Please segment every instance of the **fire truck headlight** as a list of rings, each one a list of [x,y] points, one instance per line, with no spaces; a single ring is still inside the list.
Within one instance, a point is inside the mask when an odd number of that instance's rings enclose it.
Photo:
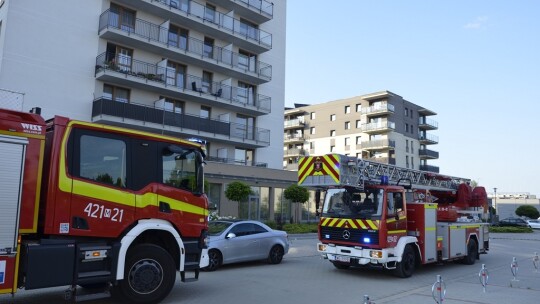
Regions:
[[[382,258],[382,251],[370,251],[370,256],[371,258],[375,258],[379,259]]]
[[[371,238],[367,237],[364,237],[363,239],[363,243],[367,244],[371,243]]]
[[[324,244],[318,244],[318,251],[326,251],[326,245]]]

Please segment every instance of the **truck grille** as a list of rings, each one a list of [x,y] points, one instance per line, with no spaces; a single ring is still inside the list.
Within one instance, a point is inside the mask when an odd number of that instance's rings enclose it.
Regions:
[[[379,245],[379,236],[378,231],[369,231],[365,229],[338,228],[338,227],[321,227],[320,236],[322,240],[337,241],[350,242],[357,243],[360,245]],[[350,237],[348,239],[344,238],[344,231],[346,230],[350,233]],[[370,239],[370,243],[365,242],[366,239]]]

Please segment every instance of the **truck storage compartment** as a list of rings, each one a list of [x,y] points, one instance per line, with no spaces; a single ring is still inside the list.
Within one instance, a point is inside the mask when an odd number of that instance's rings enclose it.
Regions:
[[[75,243],[59,241],[57,242],[53,241],[51,242],[36,244],[25,244],[25,250],[23,259],[25,276],[26,277],[25,286],[27,290],[40,288],[71,285],[74,279],[75,250],[76,248]]]

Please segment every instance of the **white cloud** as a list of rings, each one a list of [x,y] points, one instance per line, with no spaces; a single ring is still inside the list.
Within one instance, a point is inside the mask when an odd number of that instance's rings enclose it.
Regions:
[[[477,17],[474,21],[470,22],[465,25],[464,24],[464,28],[469,29],[479,29],[484,28],[487,22],[488,18],[487,16],[479,16],[481,17]]]

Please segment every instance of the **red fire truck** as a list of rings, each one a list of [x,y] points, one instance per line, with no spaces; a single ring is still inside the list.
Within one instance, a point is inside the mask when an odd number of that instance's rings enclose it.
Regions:
[[[46,122],[39,114],[39,110],[29,113],[0,109],[0,294],[15,293],[18,288],[34,289],[68,285],[66,295],[78,301],[107,296],[112,293],[131,303],[155,303],[166,297],[175,284],[176,271],[180,272],[182,282],[197,280],[200,269],[208,265],[207,233],[208,200],[203,191],[204,148],[199,144],[172,137],[139,131],[73,120],[57,116]],[[186,272],[193,273],[186,279]]]
[[[316,204],[318,209],[321,192],[325,192],[320,218],[318,233],[319,241],[317,246],[318,252],[338,269],[367,265],[394,270],[399,277],[410,277],[418,265],[455,260],[460,260],[467,264],[474,264],[479,255],[487,252],[489,248],[489,226],[486,222],[488,207],[486,190],[482,187],[470,188],[470,180],[369,161],[338,154],[328,154],[321,156],[310,156],[301,158],[299,162],[298,185],[316,189]]]

